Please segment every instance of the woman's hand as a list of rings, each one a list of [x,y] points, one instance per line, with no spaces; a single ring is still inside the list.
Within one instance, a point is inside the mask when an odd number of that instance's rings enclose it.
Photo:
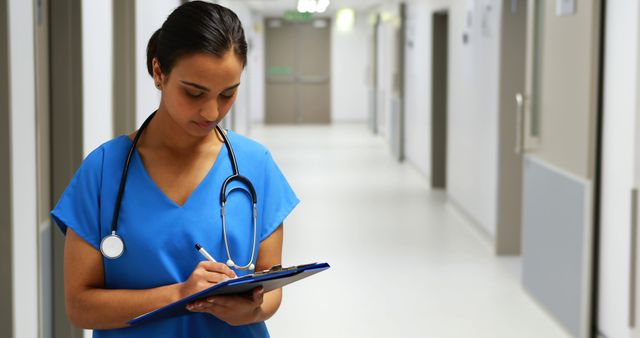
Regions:
[[[200,312],[212,314],[221,320],[233,326],[243,325],[261,321],[262,315],[262,307],[264,296],[263,287],[258,287],[253,290],[251,294],[243,295],[232,295],[214,296],[191,303],[186,308],[193,312]]]
[[[230,278],[235,278],[236,276],[235,272],[231,270],[228,266],[222,263],[207,261],[201,261],[196,267],[188,279],[188,280],[180,284],[180,298],[183,298],[208,288],[220,282]]]

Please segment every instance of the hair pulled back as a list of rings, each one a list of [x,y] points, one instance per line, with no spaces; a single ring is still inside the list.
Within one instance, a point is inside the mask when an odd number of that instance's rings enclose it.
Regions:
[[[177,61],[182,56],[195,53],[206,53],[221,57],[232,50],[242,63],[246,66],[247,54],[247,44],[241,22],[235,13],[227,8],[216,4],[200,1],[192,1],[177,7],[168,17],[161,27],[150,38],[147,48],[147,67],[149,74],[153,77],[153,69],[152,62],[153,58],[157,58],[163,74],[169,74]]]

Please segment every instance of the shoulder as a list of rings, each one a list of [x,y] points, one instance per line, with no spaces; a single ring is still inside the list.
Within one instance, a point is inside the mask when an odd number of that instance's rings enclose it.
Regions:
[[[93,171],[91,172],[101,171],[106,162],[115,159],[120,159],[120,154],[125,154],[129,148],[131,143],[128,137],[124,135],[112,139],[100,145],[90,152],[84,159],[78,171]]]
[[[262,144],[250,138],[230,130],[229,130],[227,135],[232,147],[233,147],[234,151],[243,156],[255,158],[264,158],[265,156],[269,156],[269,150]]]

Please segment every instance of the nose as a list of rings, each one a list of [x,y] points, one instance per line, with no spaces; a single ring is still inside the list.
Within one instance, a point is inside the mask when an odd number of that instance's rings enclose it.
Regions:
[[[209,103],[202,107],[200,111],[200,115],[204,118],[209,121],[214,121],[218,119],[220,114],[219,111],[219,106],[216,100],[211,100],[213,101]]]

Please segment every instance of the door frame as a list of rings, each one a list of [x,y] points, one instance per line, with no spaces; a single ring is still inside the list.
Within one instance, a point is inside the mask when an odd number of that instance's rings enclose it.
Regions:
[[[10,141],[11,137],[10,122],[9,83],[8,18],[7,0],[0,0],[0,188],[0,224],[0,245],[0,299],[4,300],[0,304],[0,327],[5,328],[1,334],[7,337],[13,337],[14,333],[13,322],[13,283],[12,279],[13,261],[12,231],[11,178],[11,164]]]

